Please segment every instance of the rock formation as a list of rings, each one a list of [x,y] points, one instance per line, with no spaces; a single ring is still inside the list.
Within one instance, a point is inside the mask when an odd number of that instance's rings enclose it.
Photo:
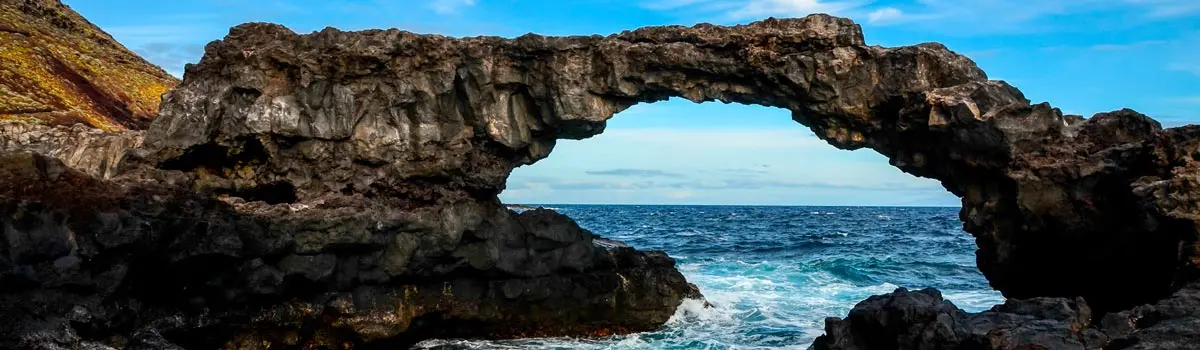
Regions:
[[[128,50],[103,31],[57,0],[0,0],[0,113],[0,120],[19,120],[66,125],[81,123],[107,130],[144,129],[157,113],[161,95],[178,84],[178,80]]]
[[[1012,299],[987,311],[973,314],[965,312],[944,299],[938,291],[931,289],[912,292],[902,288],[888,295],[874,296],[858,304],[845,319],[831,318],[826,320],[826,333],[813,343],[814,350],[923,349],[994,350],[1042,349],[1105,349],[1109,350],[1128,349],[1186,350],[1195,349],[1200,340],[1200,284],[1193,284],[1154,304],[1141,306],[1130,310],[1108,314],[1093,322],[1095,315],[1083,299],[1048,298]]]
[[[910,330],[929,330],[912,341],[960,342],[986,329],[1006,327],[1018,342],[1045,331],[1067,341],[1091,325],[1090,319],[1168,297],[1197,277],[1195,157],[1200,128],[1162,130],[1157,122],[1130,110],[1091,117],[1065,116],[1047,104],[1031,105],[1016,88],[988,78],[973,62],[936,43],[888,49],[865,44],[860,28],[848,20],[815,14],[802,19],[768,20],[747,25],[644,28],[605,37],[452,38],[390,30],[344,32],[332,29],[301,36],[281,26],[257,23],[234,27],[225,39],[209,44],[201,62],[188,68],[183,83],[167,95],[140,147],[132,136],[78,136],[78,130],[59,128],[0,144],[41,154],[8,151],[0,165],[0,205],[7,241],[2,243],[0,317],[20,321],[0,328],[0,346],[230,347],[394,346],[433,336],[504,337],[539,335],[594,335],[653,329],[667,319],[683,297],[698,295],[662,253],[595,247],[592,236],[566,217],[544,210],[510,212],[496,200],[511,169],[548,157],[557,139],[585,139],[603,131],[607,119],[631,105],[679,96],[698,102],[715,100],[785,108],[827,142],[842,149],[872,148],[908,173],[937,179],[963,201],[962,220],[979,242],[979,266],[995,287],[1012,298],[1074,297],[1014,302],[983,316],[967,316],[930,293],[910,305],[883,334],[900,337]],[[875,300],[880,306],[847,322],[854,327],[885,316],[891,303]],[[834,325],[827,344],[846,344],[858,334]],[[1009,327],[1035,317],[1049,320],[1032,328]],[[105,160],[71,160],[96,148]],[[61,139],[91,139],[79,145],[55,145]],[[943,330],[945,317],[969,322]],[[106,159],[129,146],[118,165]],[[67,169],[47,153],[83,170]],[[1120,338],[1139,335],[1139,325]]]
[[[282,205],[205,197],[188,190],[189,175],[176,172],[143,172],[109,182],[66,167],[56,159],[33,153],[4,153],[0,158],[0,208],[5,211],[0,263],[0,313],[8,321],[0,326],[0,348],[93,348],[100,345],[131,349],[207,348],[399,347],[432,337],[493,337],[595,335],[652,330],[667,320],[684,297],[700,297],[674,268],[674,261],[661,252],[639,252],[629,248],[603,249],[592,244],[593,236],[566,217],[544,209],[512,214],[494,202],[444,203],[447,207],[401,208],[381,200],[347,197],[306,205]]]
[[[940,180],[947,190],[963,198],[964,228],[978,238],[980,269],[1008,297],[1083,296],[1099,311],[1121,309],[1162,298],[1197,275],[1195,209],[1186,198],[1195,174],[1190,156],[1193,128],[1161,132],[1159,123],[1128,109],[1084,118],[1064,115],[1046,103],[1031,105],[1018,90],[1000,81],[990,81],[970,60],[934,43],[896,48],[865,46],[859,27],[844,19],[817,15],[795,20],[769,20],[748,25],[645,28],[610,36],[556,38],[528,35],[511,40],[491,37],[456,39],[388,30],[345,32],[332,29],[300,36],[279,25],[249,24],[234,28],[224,40],[210,44],[201,63],[190,67],[183,85],[166,95],[161,117],[148,133],[149,160],[167,168],[198,173],[197,186],[210,191],[233,192],[286,184],[300,201],[315,200],[331,192],[396,199],[416,207],[458,198],[491,198],[502,189],[509,170],[547,157],[557,138],[585,138],[602,132],[607,118],[634,104],[681,96],[697,102],[715,100],[785,108],[827,142],[844,149],[873,148],[906,172]]]

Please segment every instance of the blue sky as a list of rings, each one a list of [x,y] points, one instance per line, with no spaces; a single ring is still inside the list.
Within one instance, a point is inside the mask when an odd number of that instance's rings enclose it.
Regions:
[[[820,12],[849,17],[862,24],[868,43],[888,47],[936,40],[974,59],[994,79],[1003,79],[1018,87],[1033,101],[1049,101],[1066,112],[1086,115],[1130,106],[1171,126],[1200,121],[1200,0],[572,0],[258,0],[68,0],[64,1],[116,37],[119,41],[178,76],[186,63],[198,60],[206,42],[223,37],[230,26],[254,20],[281,23],[300,33],[332,26],[342,29],[393,28],[455,36],[494,35],[510,37],[532,32],[549,35],[608,34],[647,25],[711,23],[738,24],[769,17],[791,17]],[[822,205],[957,205],[957,201],[935,182],[901,173],[872,151],[840,151],[819,141],[808,130],[790,121],[787,111],[761,107],[674,100],[636,106],[615,116],[605,133],[589,140],[560,142],[549,159],[516,170],[502,199],[517,203],[807,204]]]

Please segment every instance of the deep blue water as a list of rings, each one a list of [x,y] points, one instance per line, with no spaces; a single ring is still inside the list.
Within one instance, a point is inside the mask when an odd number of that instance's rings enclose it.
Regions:
[[[612,337],[598,340],[544,339],[505,341],[434,340],[417,347],[491,349],[805,349],[822,332],[825,317],[844,317],[854,304],[871,295],[887,293],[900,286],[912,288],[935,287],[959,307],[976,312],[1004,300],[997,292],[992,291],[975,266],[973,237],[962,231],[957,208],[678,206],[547,205],[575,219],[583,227],[606,238],[623,241],[637,248],[662,250],[676,258],[685,277],[699,287],[714,308],[703,308],[698,301],[685,302],[666,326],[658,332]]]

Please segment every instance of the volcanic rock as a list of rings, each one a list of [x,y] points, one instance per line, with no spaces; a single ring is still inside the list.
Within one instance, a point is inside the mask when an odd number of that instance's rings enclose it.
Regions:
[[[0,111],[0,121],[14,120],[64,125],[80,123],[107,130],[144,129],[157,113],[161,95],[179,83],[162,69],[147,62],[118,43],[109,35],[57,0],[0,0]]]
[[[872,148],[908,173],[940,180],[946,189],[962,198],[964,228],[977,237],[979,266],[995,288],[1012,298],[1083,296],[1098,311],[1119,310],[1162,298],[1197,275],[1197,207],[1173,198],[1188,198],[1195,172],[1190,157],[1193,128],[1162,132],[1159,123],[1128,109],[1087,118],[1065,115],[1045,103],[1031,105],[1021,92],[1001,81],[992,81],[968,59],[933,43],[891,49],[865,45],[860,28],[848,20],[815,14],[802,19],[770,20],[739,26],[651,27],[605,37],[452,38],[390,30],[347,32],[331,29],[300,36],[281,26],[258,23],[236,26],[224,40],[211,43],[201,63],[189,67],[183,85],[166,95],[161,117],[147,135],[147,160],[166,168],[198,173],[197,186],[213,192],[241,192],[286,184],[300,201],[315,200],[331,192],[393,199],[413,208],[496,196],[512,169],[548,157],[556,140],[585,138],[603,132],[607,118],[631,105],[679,96],[698,102],[715,100],[784,108],[833,146],[846,149]]]
[[[888,349],[898,344],[1045,344],[1049,346],[1092,346],[1091,319],[1164,299],[1198,277],[1196,163],[1200,127],[1163,130],[1156,121],[1128,109],[1085,118],[1066,115],[1044,103],[1032,105],[1016,88],[988,78],[973,62],[936,43],[890,48],[865,45],[860,27],[845,19],[816,14],[802,19],[773,19],[740,26],[651,27],[604,37],[451,38],[392,30],[345,32],[331,29],[301,36],[279,25],[254,23],[234,27],[226,38],[209,44],[200,63],[188,67],[183,84],[166,95],[158,117],[137,146],[135,136],[82,136],[70,130],[19,131],[21,140],[0,142],[9,150],[0,166],[0,205],[5,232],[0,317],[16,322],[0,330],[0,346],[245,348],[394,347],[431,337],[589,336],[656,329],[685,298],[699,296],[666,255],[601,242],[570,219],[544,209],[512,213],[496,199],[512,169],[548,157],[557,139],[582,139],[601,133],[612,115],[635,104],[680,96],[697,102],[718,100],[783,108],[833,146],[846,149],[872,148],[909,174],[939,179],[947,190],[963,198],[963,226],[978,239],[980,268],[996,288],[1015,300],[983,316],[968,316],[931,293],[867,301],[868,309],[831,330],[826,344]],[[861,343],[858,326],[881,331],[879,339]],[[91,153],[98,159],[72,161],[67,155]],[[71,170],[45,155],[60,157],[84,172]],[[68,147],[55,142],[82,138],[90,141]]]
[[[845,319],[832,318],[826,319],[826,333],[813,343],[814,350],[920,349],[935,350],[1101,349],[1146,349],[1179,350],[1195,349],[1200,340],[1200,284],[1194,284],[1157,303],[1106,315],[1098,325],[1091,322],[1095,316],[1082,298],[1071,299],[1057,298],[1010,299],[1004,304],[980,313],[967,313],[945,300],[936,289],[913,291],[901,288],[890,294],[871,297],[855,306]]]
[[[7,321],[0,329],[0,348],[83,348],[89,346],[202,349],[229,346],[234,348],[340,346],[399,347],[431,337],[493,337],[595,335],[653,330],[668,319],[682,298],[700,296],[674,268],[674,261],[660,252],[641,252],[628,248],[606,249],[591,245],[592,235],[564,216],[545,209],[518,214],[500,208],[498,203],[462,203],[454,208],[403,210],[362,201],[344,200],[306,208],[220,200],[196,194],[169,177],[99,180],[63,165],[59,160],[32,153],[4,153],[0,158],[0,209],[4,210],[0,265],[0,311]],[[438,250],[446,227],[467,223],[442,221],[451,217],[473,220],[482,231],[466,231],[449,253]]]

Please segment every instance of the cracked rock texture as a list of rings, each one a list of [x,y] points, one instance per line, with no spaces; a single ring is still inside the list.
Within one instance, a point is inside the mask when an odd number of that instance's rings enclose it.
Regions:
[[[933,289],[911,291],[901,288],[890,294],[874,296],[858,304],[845,319],[831,318],[826,320],[826,333],[813,343],[814,350],[923,349],[992,350],[1051,349],[1056,350],[1117,349],[1162,350],[1182,350],[1197,349],[1200,339],[1200,284],[1193,284],[1156,303],[1097,317],[1083,299],[1050,298],[1012,299],[985,312],[967,313],[942,298],[941,293]]]
[[[1098,311],[1123,309],[1161,298],[1197,276],[1197,213],[1192,196],[1196,174],[1192,158],[1194,128],[1163,131],[1156,121],[1128,109],[1087,118],[1065,115],[1048,104],[1032,104],[1016,89],[1001,81],[989,81],[973,62],[935,43],[888,49],[865,44],[859,27],[848,20],[815,14],[801,19],[769,20],[741,26],[653,27],[602,37],[451,38],[389,30],[346,32],[330,29],[302,36],[275,24],[247,24],[233,28],[225,39],[210,44],[202,61],[190,67],[182,85],[166,95],[162,114],[146,135],[147,159],[163,167],[198,173],[197,186],[208,191],[235,192],[282,185],[293,187],[298,201],[315,200],[330,193],[384,197],[415,207],[474,198],[492,199],[502,189],[509,170],[547,157],[557,139],[585,138],[602,132],[608,117],[634,104],[681,96],[697,102],[715,100],[786,108],[798,120],[837,148],[872,148],[908,173],[940,180],[947,190],[963,198],[964,228],[977,238],[979,265],[994,287],[1013,298],[1083,296]]]
[[[75,128],[3,133],[6,161],[0,163],[0,205],[5,231],[0,317],[20,321],[0,328],[0,346],[62,347],[209,348],[397,347],[430,337],[589,336],[655,329],[670,317],[683,298],[699,296],[663,253],[598,247],[593,236],[562,215],[540,209],[514,214],[496,200],[513,168],[548,157],[557,139],[583,139],[603,132],[606,120],[631,105],[679,96],[698,102],[713,100],[780,107],[837,148],[873,148],[907,173],[936,179],[963,200],[963,227],[977,238],[979,266],[994,287],[1015,300],[982,317],[965,315],[930,292],[907,298],[895,319],[882,299],[866,301],[869,312],[850,318],[849,325],[865,324],[887,336],[862,348],[889,349],[898,342],[1003,342],[1093,346],[1092,319],[1129,311],[1125,320],[1144,319],[1155,312],[1133,307],[1164,300],[1197,277],[1197,127],[1162,130],[1158,123],[1129,109],[1085,118],[1066,115],[1046,104],[1031,104],[1016,88],[988,78],[973,62],[936,43],[890,48],[865,45],[860,28],[847,19],[816,15],[798,19],[773,19],[740,26],[650,27],[608,36],[573,37],[453,38],[391,30],[344,32],[332,29],[301,36],[279,25],[255,23],[234,27],[225,39],[208,44],[202,61],[188,67],[183,84],[165,95],[159,115],[138,145],[135,136],[86,135]],[[858,329],[833,327],[827,344],[857,344]],[[1136,324],[1119,338],[1156,339]],[[96,159],[71,160],[82,149],[97,149]],[[89,141],[67,146],[55,143],[65,139]],[[1005,335],[993,338],[989,329],[1004,329]],[[73,170],[45,155],[62,158]]]

